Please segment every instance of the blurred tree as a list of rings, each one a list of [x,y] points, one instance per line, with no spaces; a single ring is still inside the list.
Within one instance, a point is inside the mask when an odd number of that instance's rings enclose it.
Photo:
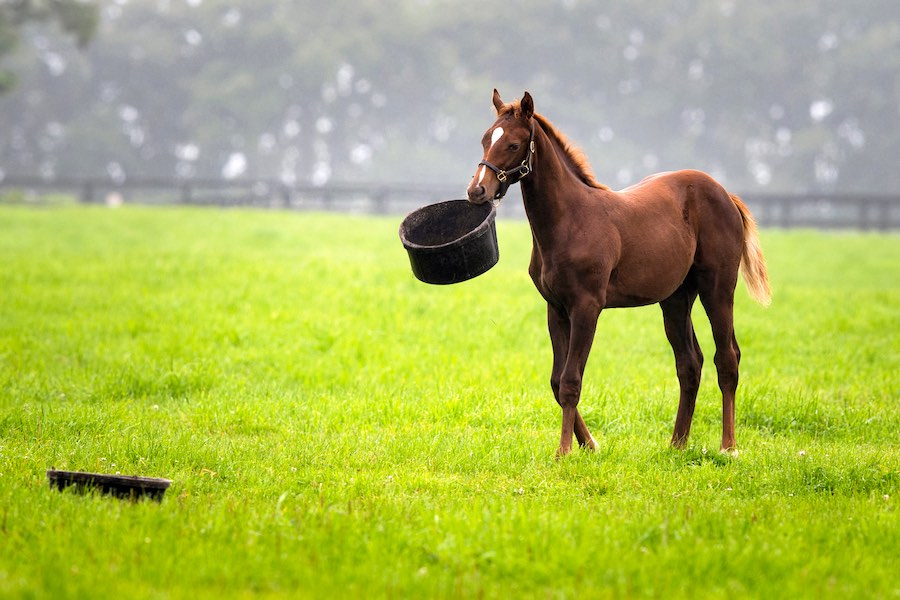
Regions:
[[[98,13],[96,5],[79,0],[0,0],[0,60],[17,46],[20,28],[30,22],[56,22],[64,32],[73,36],[79,47],[85,47],[95,33],[98,23]],[[0,93],[7,92],[14,86],[16,78],[13,73],[7,70],[0,70]]]
[[[479,137],[491,121],[490,91],[496,86],[508,101],[529,90],[544,113],[589,153],[600,181],[624,187],[653,171],[689,167],[706,169],[737,190],[887,190],[900,188],[900,172],[890,163],[900,151],[900,133],[885,125],[900,119],[900,5],[894,0],[848,3],[835,0],[799,0],[789,3],[688,0],[523,0],[515,5],[439,0],[100,0],[97,40],[83,53],[69,36],[48,35],[45,22],[29,27],[19,52],[9,53],[9,41],[22,21],[0,0],[0,46],[22,81],[15,91],[0,97],[0,171],[52,174],[261,177],[322,184],[330,180],[459,182],[462,189],[480,157]],[[36,1],[15,6],[56,6]],[[77,0],[62,3],[83,8]]]

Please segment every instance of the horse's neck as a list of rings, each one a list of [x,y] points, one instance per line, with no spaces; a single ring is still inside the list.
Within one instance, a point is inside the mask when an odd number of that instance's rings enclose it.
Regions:
[[[536,239],[541,245],[553,243],[552,239],[559,231],[568,229],[569,220],[578,219],[579,210],[573,210],[583,195],[584,184],[566,165],[565,151],[539,126],[536,133],[536,149],[533,161],[533,173],[523,179],[520,184],[526,214]]]

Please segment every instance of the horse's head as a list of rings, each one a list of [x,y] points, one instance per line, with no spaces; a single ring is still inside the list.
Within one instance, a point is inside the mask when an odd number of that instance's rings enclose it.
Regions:
[[[532,96],[526,91],[521,101],[505,104],[495,88],[493,95],[493,103],[497,111],[497,120],[485,133],[482,140],[484,151],[483,158],[467,189],[468,200],[475,204],[481,204],[490,200],[499,200],[504,196],[509,186],[517,182],[531,172],[534,152],[534,106]]]

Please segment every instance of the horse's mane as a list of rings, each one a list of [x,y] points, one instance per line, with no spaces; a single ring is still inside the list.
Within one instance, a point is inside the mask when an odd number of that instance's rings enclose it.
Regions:
[[[544,132],[562,149],[567,164],[570,169],[582,182],[591,187],[604,190],[612,189],[597,181],[585,153],[572,142],[541,114],[534,113],[533,118],[537,120]],[[514,101],[503,108],[499,115],[513,112],[516,117],[520,117],[520,101]]]

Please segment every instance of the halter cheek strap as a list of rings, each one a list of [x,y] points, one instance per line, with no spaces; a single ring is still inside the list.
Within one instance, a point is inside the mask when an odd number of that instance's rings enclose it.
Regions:
[[[511,185],[518,182],[532,172],[533,157],[535,153],[535,144],[534,140],[535,126],[533,121],[532,123],[531,136],[529,141],[527,157],[517,166],[508,170],[501,169],[495,165],[485,160],[480,161],[479,166],[484,166],[494,172],[500,184],[497,192],[494,197],[495,201],[503,198]],[[511,180],[511,176],[516,178]]]

